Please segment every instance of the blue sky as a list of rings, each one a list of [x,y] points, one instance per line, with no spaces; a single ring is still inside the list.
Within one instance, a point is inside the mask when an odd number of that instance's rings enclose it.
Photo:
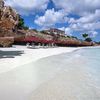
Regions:
[[[5,0],[7,6],[8,5],[9,5],[16,9],[19,14],[24,18],[25,22],[25,24],[31,28],[40,30],[44,29],[53,28],[58,28],[62,30],[64,30],[67,35],[72,35],[76,36],[80,38],[82,38],[81,34],[83,33],[87,33],[94,39],[92,40],[100,41],[100,1],[98,0],[62,0],[20,0]]]

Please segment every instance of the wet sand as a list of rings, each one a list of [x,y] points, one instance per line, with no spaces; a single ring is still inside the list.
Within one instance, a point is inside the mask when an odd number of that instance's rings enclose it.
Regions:
[[[84,59],[84,57],[82,57],[78,54],[76,53],[72,58],[70,55],[64,60],[59,60],[60,57],[62,59],[64,55],[60,55],[57,57],[51,58],[52,59],[51,62],[59,62],[59,64],[58,66],[56,63],[49,64],[51,63],[47,60],[41,62],[44,66],[49,65],[52,67],[54,67],[55,65],[56,70],[55,74],[52,75],[55,77],[53,77],[44,83],[39,86],[36,90],[32,92],[30,100],[100,100],[100,87],[99,83],[100,81],[99,76],[93,77],[96,75],[90,70],[94,70],[92,68],[92,66],[88,66],[88,59]],[[66,62],[64,66],[64,63],[60,64],[62,62]],[[51,71],[52,73],[52,69],[50,69]],[[44,64],[45,62],[46,61],[46,64]],[[39,64],[36,65],[39,66]],[[50,60],[50,58],[48,59]],[[49,66],[48,67],[49,69]]]

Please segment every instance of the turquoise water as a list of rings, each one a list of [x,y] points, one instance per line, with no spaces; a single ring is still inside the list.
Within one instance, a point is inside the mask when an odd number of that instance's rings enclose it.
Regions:
[[[53,56],[41,59],[34,63],[33,62],[29,64],[13,69],[13,70],[6,73],[0,74],[0,100],[30,100],[31,97],[31,100],[100,100],[100,47],[95,47],[97,48],[89,48],[81,49],[70,53],[60,54],[62,55]]]
[[[49,79],[51,80],[47,83],[43,85],[35,92],[33,92],[33,94],[32,98],[38,100],[42,100],[41,98],[47,97],[44,99],[47,100],[48,100],[48,97],[52,100],[55,98],[58,100],[100,100],[100,48],[98,47],[94,48],[87,48],[75,51],[67,54],[63,54],[56,56],[51,57],[43,59],[40,60],[40,63],[37,63],[37,66],[40,66],[40,64],[42,68],[47,69],[45,70],[47,74],[45,74],[49,76],[53,75],[54,77],[53,79]],[[41,95],[40,98],[37,96]],[[48,70],[48,67],[49,69],[49,71],[46,71]],[[51,73],[49,72],[50,70],[51,72]],[[49,87],[49,89],[47,88]],[[43,92],[44,90],[44,94]],[[47,90],[48,89],[48,92]],[[54,94],[56,95],[53,95]],[[62,99],[59,99],[60,98]]]

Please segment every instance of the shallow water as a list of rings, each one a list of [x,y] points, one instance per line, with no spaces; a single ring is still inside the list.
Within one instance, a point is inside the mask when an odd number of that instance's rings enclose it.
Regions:
[[[100,52],[100,48],[96,47],[98,48],[93,48],[83,49],[70,53],[53,56],[47,58],[41,59],[38,61],[34,63],[28,64],[21,67],[15,69],[6,73],[0,74],[0,100],[46,100],[100,100]]]

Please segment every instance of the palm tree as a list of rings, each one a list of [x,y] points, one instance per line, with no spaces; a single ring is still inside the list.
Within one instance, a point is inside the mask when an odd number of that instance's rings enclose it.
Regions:
[[[87,33],[86,33],[82,34],[82,35],[85,40],[85,41],[89,42],[93,41],[92,40]]]
[[[88,38],[88,34],[87,33],[85,33],[81,35],[84,37],[82,38],[86,38],[84,39]]]

